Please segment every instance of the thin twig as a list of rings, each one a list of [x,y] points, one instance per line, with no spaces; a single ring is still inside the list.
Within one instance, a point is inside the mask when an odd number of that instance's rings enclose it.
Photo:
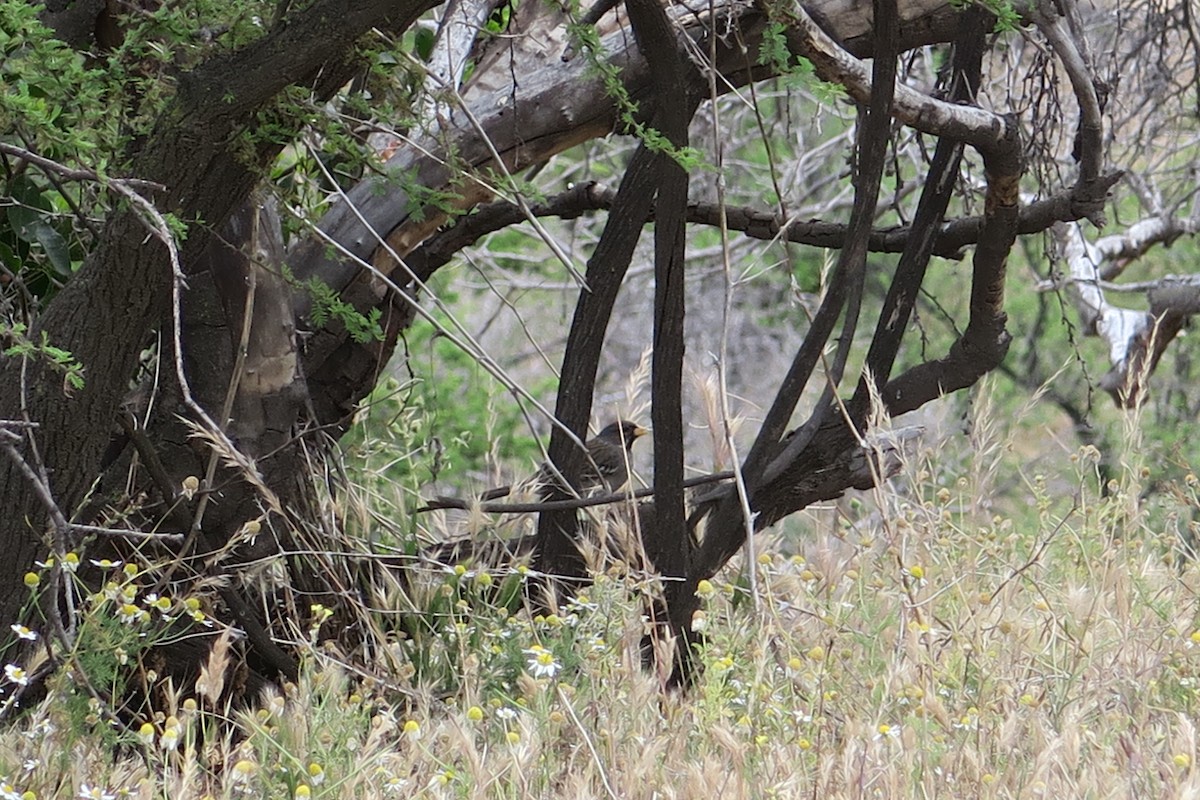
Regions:
[[[83,181],[96,182],[122,193],[124,188],[165,191],[167,187],[156,182],[134,178],[112,178],[103,176],[92,170],[80,168],[72,168],[38,154],[28,149],[0,141],[0,153],[4,153],[29,162],[68,181]]]
[[[645,488],[632,492],[620,492],[567,500],[521,503],[503,503],[483,502],[447,497],[437,497],[425,506],[417,509],[416,513],[447,509],[470,510],[477,510],[488,513],[530,513],[535,512],[571,510],[643,499],[654,495],[654,488]],[[688,488],[729,479],[735,477],[734,471],[723,471],[684,480],[683,487]]]

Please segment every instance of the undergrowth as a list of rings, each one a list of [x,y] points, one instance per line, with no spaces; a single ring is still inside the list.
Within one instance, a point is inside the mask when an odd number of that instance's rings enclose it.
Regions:
[[[1194,474],[1175,487],[1176,511],[1149,515],[1142,497],[1153,470],[1137,461],[1136,428],[1128,429],[1117,478],[1101,487],[1094,447],[1043,458],[1029,475],[1023,453],[1030,431],[1004,431],[979,403],[970,438],[913,454],[904,471],[881,489],[816,510],[755,541],[754,580],[741,559],[701,587],[702,609],[693,622],[705,635],[700,682],[686,695],[662,691],[662,676],[641,667],[645,598],[655,582],[623,563],[606,563],[592,586],[551,615],[532,616],[523,608],[521,587],[531,577],[527,567],[431,566],[409,584],[409,606],[385,609],[373,662],[354,663],[313,640],[299,682],[268,693],[257,708],[239,711],[196,697],[175,699],[158,716],[119,732],[102,718],[74,714],[69,680],[53,684],[49,698],[0,737],[0,797],[526,798],[531,797],[1032,797],[1185,796],[1200,790],[1196,725],[1200,643],[1197,564],[1184,554],[1180,534],[1197,502]],[[209,677],[223,673],[219,647],[209,664]],[[1000,475],[1020,488],[998,494]]]

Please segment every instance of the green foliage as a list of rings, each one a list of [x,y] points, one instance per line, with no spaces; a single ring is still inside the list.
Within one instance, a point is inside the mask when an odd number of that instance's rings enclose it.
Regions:
[[[379,308],[373,308],[365,315],[343,300],[338,293],[316,276],[297,285],[309,293],[313,302],[309,317],[313,324],[322,328],[331,320],[336,320],[342,324],[355,342],[362,343],[384,340],[384,333],[380,324],[382,313]]]
[[[70,216],[64,212],[65,198],[56,190],[44,185],[28,175],[15,175],[6,185],[9,204],[0,210],[0,262],[12,273],[19,276],[32,293],[43,298],[53,293],[57,286],[69,277],[85,255],[83,242],[74,232]]]
[[[0,4],[0,130],[8,132],[19,130],[30,136],[29,145],[53,159],[88,158],[97,163],[113,148],[116,136],[115,120],[108,107],[108,81],[102,70],[86,67],[83,56],[58,39],[38,19],[39,5],[13,0],[3,0]]]
[[[485,31],[490,34],[497,35],[506,31],[519,5],[519,0],[507,0],[498,5],[489,16],[485,24]]]
[[[784,26],[777,22],[769,22],[764,30],[759,48],[758,59],[759,64],[772,67],[779,74],[787,73],[792,68],[790,52],[787,46]]]
[[[11,343],[3,352],[4,356],[42,359],[63,375],[63,391],[69,395],[72,391],[80,389],[85,385],[83,374],[85,368],[76,361],[70,352],[51,345],[46,332],[41,332],[40,340],[34,340],[27,337],[27,329],[24,323],[5,323],[0,320],[0,339],[6,339]]]
[[[769,22],[764,31],[758,54],[758,60],[761,65],[770,66],[776,73],[801,85],[809,88],[822,103],[831,103],[845,96],[845,89],[839,84],[819,79],[816,75],[814,66],[809,59],[799,56],[793,61],[787,44],[784,25],[777,22]]]
[[[417,57],[426,62],[431,58],[436,41],[436,37],[434,31],[428,27],[420,27],[416,32],[414,38],[414,47]]]
[[[418,320],[407,335],[410,362],[419,365],[420,379],[402,383],[391,377],[380,382],[364,404],[364,413],[342,442],[364,481],[379,480],[414,491],[425,483],[451,477],[457,480],[488,474],[493,442],[502,442],[504,460],[516,474],[532,469],[542,455],[536,440],[528,433],[523,415],[502,388],[472,358],[426,323]],[[530,388],[537,394],[552,389],[552,378]],[[467,492],[479,487],[462,487]]]
[[[950,0],[951,7],[961,11],[967,8],[976,2],[995,16],[996,20],[993,31],[995,33],[1002,33],[1016,31],[1021,25],[1021,16],[1012,0]]]
[[[376,190],[380,192],[399,190],[406,198],[406,209],[413,220],[417,222],[424,221],[429,209],[452,217],[462,212],[458,204],[459,194],[453,191],[446,191],[427,186],[421,180],[416,168],[406,170],[388,169],[388,181],[377,183]]]
[[[131,666],[140,662],[153,648],[178,637],[200,635],[213,625],[195,598],[168,597],[154,587],[137,565],[104,559],[84,559],[79,553],[72,551],[38,564],[38,570],[24,576],[31,595],[14,630],[27,640],[36,641],[55,636],[52,625],[40,619],[38,594],[57,583],[66,583],[71,596],[78,598],[77,624],[55,644],[56,658],[66,662],[54,675],[49,684],[58,701],[56,707],[65,716],[67,738],[97,737],[107,748],[130,743],[112,721],[113,710],[130,697]]]
[[[693,147],[674,147],[662,133],[637,119],[638,106],[630,97],[620,77],[620,69],[611,63],[606,57],[599,37],[594,26],[573,21],[568,26],[569,35],[587,59],[590,70],[601,77],[606,94],[616,102],[619,123],[642,141],[649,150],[669,156],[684,169],[690,171],[698,168],[705,163],[702,151]]]

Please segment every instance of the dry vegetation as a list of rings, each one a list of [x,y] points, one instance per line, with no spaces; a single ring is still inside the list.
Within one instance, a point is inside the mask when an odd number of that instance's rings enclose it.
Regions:
[[[71,697],[72,675],[62,675],[48,700],[0,738],[1,797],[723,797],[1024,797],[1193,796],[1200,788],[1195,711],[1200,642],[1195,599],[1198,564],[1182,555],[1179,533],[1197,500],[1195,476],[1187,475],[1174,514],[1151,513],[1139,500],[1145,479],[1135,424],[1127,428],[1117,481],[1101,497],[1094,450],[1067,451],[1048,429],[999,423],[984,392],[976,395],[970,435],[913,454],[906,472],[882,490],[818,510],[757,541],[753,581],[736,562],[711,585],[704,585],[705,673],[691,694],[666,696],[639,663],[643,582],[614,564],[574,603],[548,619],[502,609],[503,588],[529,576],[472,567],[430,572],[419,601],[437,632],[399,637],[382,610],[375,621],[385,642],[371,662],[354,667],[319,645],[310,649],[303,678],[248,712],[212,707],[206,696],[178,700],[158,718],[119,731]],[[85,622],[107,630],[135,630],[137,623],[100,624],[121,606],[99,600]],[[1045,442],[1036,470],[1030,473],[1030,442]]]

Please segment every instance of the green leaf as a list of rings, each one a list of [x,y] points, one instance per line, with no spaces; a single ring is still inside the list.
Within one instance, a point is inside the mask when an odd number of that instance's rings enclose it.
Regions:
[[[61,277],[66,278],[72,274],[71,261],[68,244],[65,238],[55,229],[42,219],[33,228],[35,240],[43,249],[56,273]]]
[[[419,28],[416,33],[414,42],[416,54],[422,61],[428,62],[431,57],[435,43],[435,34],[430,28]]]

